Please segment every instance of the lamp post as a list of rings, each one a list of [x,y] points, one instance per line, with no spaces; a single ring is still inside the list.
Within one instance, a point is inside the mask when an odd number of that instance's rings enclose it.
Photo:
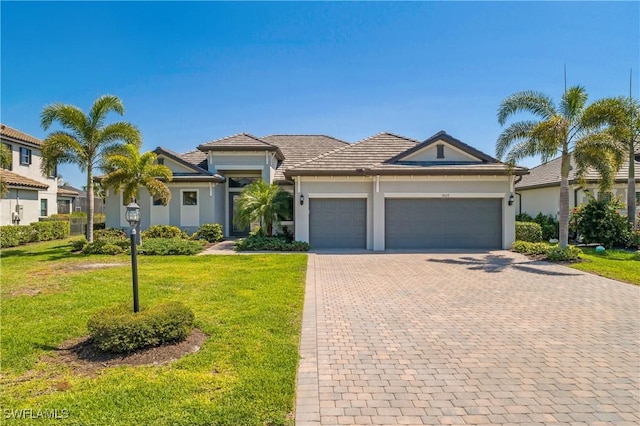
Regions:
[[[138,282],[137,265],[137,256],[136,233],[136,228],[140,221],[140,207],[134,200],[129,204],[127,205],[126,210],[125,217],[131,227],[131,252],[132,270],[134,311],[135,313],[139,312]]]

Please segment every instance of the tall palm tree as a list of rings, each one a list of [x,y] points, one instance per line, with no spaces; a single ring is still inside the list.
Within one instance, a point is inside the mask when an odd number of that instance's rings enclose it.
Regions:
[[[569,197],[568,178],[571,166],[571,151],[582,172],[589,165],[596,168],[605,178],[603,182],[610,180],[612,163],[616,163],[618,157],[615,150],[597,130],[595,126],[585,121],[583,117],[587,100],[586,90],[580,86],[575,86],[566,90],[557,106],[550,97],[542,93],[533,91],[522,91],[507,97],[500,105],[497,115],[500,124],[504,126],[508,119],[520,113],[528,113],[539,119],[518,121],[511,124],[499,135],[496,146],[496,155],[512,165],[523,158],[540,155],[545,162],[561,153],[561,171],[559,233],[559,244],[563,249],[568,243]]]
[[[160,199],[163,205],[167,205],[171,197],[170,191],[165,183],[172,180],[172,172],[166,165],[156,164],[157,155],[152,152],[147,152],[141,155],[137,146],[131,145],[125,145],[111,151],[105,158],[100,167],[108,173],[102,179],[102,188],[112,188],[117,191],[123,190],[124,202],[128,203],[137,198],[141,186],[146,188],[153,197]]]
[[[609,137],[611,142],[617,145],[628,161],[627,200],[627,219],[635,229],[636,223],[636,196],[635,173],[635,155],[640,149],[640,101],[630,97],[613,97],[595,101],[585,112],[585,120],[595,124],[608,126],[605,132]]]
[[[291,194],[283,190],[276,183],[269,185],[261,179],[250,184],[244,188],[237,202],[237,206],[234,216],[234,223],[243,228],[247,227],[254,222],[260,222],[260,233],[264,235],[272,235],[273,229],[273,225],[280,223],[280,217],[288,215],[291,207]]]
[[[47,173],[58,164],[65,163],[77,164],[81,170],[87,173],[88,210],[87,217],[87,238],[89,242],[93,241],[93,222],[94,210],[93,171],[98,164],[105,152],[123,143],[139,146],[141,142],[140,131],[133,125],[126,122],[105,123],[106,117],[111,111],[123,116],[124,110],[122,102],[118,97],[111,95],[102,95],[93,104],[88,115],[76,106],[59,103],[55,103],[45,107],[41,114],[41,125],[44,130],[48,130],[54,122],[58,122],[65,130],[54,131],[45,138],[42,145],[42,171]]]
[[[3,169],[7,168],[9,164],[11,164],[12,153],[10,149],[4,144],[0,144],[0,167]],[[4,198],[4,197],[8,191],[8,187],[4,178],[1,174],[0,177],[0,198]]]

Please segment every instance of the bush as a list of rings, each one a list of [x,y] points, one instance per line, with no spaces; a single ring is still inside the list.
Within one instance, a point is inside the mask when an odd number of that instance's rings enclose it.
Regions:
[[[85,237],[81,237],[81,238],[71,241],[72,250],[76,252],[79,251],[83,251],[86,247],[88,243]]]
[[[161,238],[165,239],[176,238],[187,238],[187,235],[179,228],[175,226],[167,225],[153,225],[146,230],[141,233],[142,239]]]
[[[99,239],[110,238],[127,238],[127,234],[122,229],[114,228],[106,228],[108,229],[96,230],[94,233],[94,241]]]
[[[295,241],[289,242],[286,237],[275,236],[269,237],[256,234],[237,241],[235,245],[235,250],[240,251],[308,251],[310,247],[308,243],[299,241]]]
[[[138,253],[145,255],[193,255],[203,251],[204,241],[196,241],[179,238],[148,238],[143,240],[143,244],[137,247]]]
[[[529,255],[542,255],[546,259],[553,261],[573,261],[578,260],[582,250],[574,246],[569,246],[563,249],[556,245],[552,245],[542,242],[535,243],[524,241],[515,241],[512,247],[513,251]]]
[[[559,221],[552,215],[545,215],[540,212],[535,218],[530,216],[526,213],[523,213],[516,215],[516,221],[523,222],[533,222],[539,224],[541,227],[542,236],[542,240],[547,241],[551,239],[557,239],[559,235]]]
[[[120,353],[134,351],[140,349],[184,340],[191,332],[194,322],[194,314],[190,309],[180,302],[172,302],[159,305],[134,313],[130,306],[122,304],[114,308],[103,309],[90,318],[87,325],[93,341],[101,351]]]
[[[580,206],[574,210],[571,218],[572,226],[578,233],[581,237],[583,242],[588,243],[598,243],[608,248],[619,247],[630,247],[634,242],[634,237],[631,225],[617,210],[623,207],[618,199],[598,201],[592,197],[588,203]]]
[[[582,254],[582,250],[580,248],[573,246],[569,246],[563,249],[558,246],[551,246],[548,250],[546,254],[548,260],[553,261],[575,261],[579,259],[580,254]]]
[[[515,222],[515,234],[516,240],[520,241],[537,242],[542,241],[542,232],[541,227],[539,224],[532,222]]]
[[[29,225],[9,225],[0,227],[0,246],[1,248],[18,246],[32,242],[56,240],[66,238],[70,232],[69,222],[36,222]]]
[[[193,237],[199,239],[205,240],[210,243],[222,241],[223,237],[222,225],[215,223],[212,224],[204,224],[199,227]]]
[[[128,251],[131,244],[124,231],[120,229],[111,228],[107,229],[94,231],[94,240],[92,243],[86,244],[83,250],[83,254],[111,254],[109,255],[121,254]]]

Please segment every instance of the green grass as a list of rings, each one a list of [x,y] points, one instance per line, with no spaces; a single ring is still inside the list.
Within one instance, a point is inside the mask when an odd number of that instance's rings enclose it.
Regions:
[[[159,425],[272,425],[292,423],[286,416],[293,410],[306,262],[306,255],[196,256],[139,257],[140,300],[142,306],[173,300],[182,301],[195,312],[197,326],[210,336],[200,351],[164,366],[112,367],[101,370],[95,378],[79,374],[69,366],[49,361],[60,344],[68,339],[87,335],[86,321],[92,314],[103,307],[132,301],[130,258],[126,256],[88,256],[72,254],[67,240],[42,243],[2,251],[0,260],[1,282],[1,405],[3,410],[68,410],[68,419],[55,420],[55,424],[112,425],[150,424]],[[50,420],[23,420],[5,419],[6,424],[49,424]],[[91,263],[121,263],[115,267],[91,270],[81,268]]]
[[[608,250],[601,254],[595,252],[594,248],[582,248],[583,252],[581,256],[582,262],[568,265],[572,268],[592,273],[609,278],[638,285],[640,285],[640,254],[637,252],[632,252],[620,250]]]

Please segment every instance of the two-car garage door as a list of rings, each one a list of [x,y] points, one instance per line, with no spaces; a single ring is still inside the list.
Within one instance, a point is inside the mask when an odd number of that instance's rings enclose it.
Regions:
[[[385,248],[390,249],[489,249],[502,247],[502,199],[494,198],[447,198],[403,199],[387,198],[385,202]]]

